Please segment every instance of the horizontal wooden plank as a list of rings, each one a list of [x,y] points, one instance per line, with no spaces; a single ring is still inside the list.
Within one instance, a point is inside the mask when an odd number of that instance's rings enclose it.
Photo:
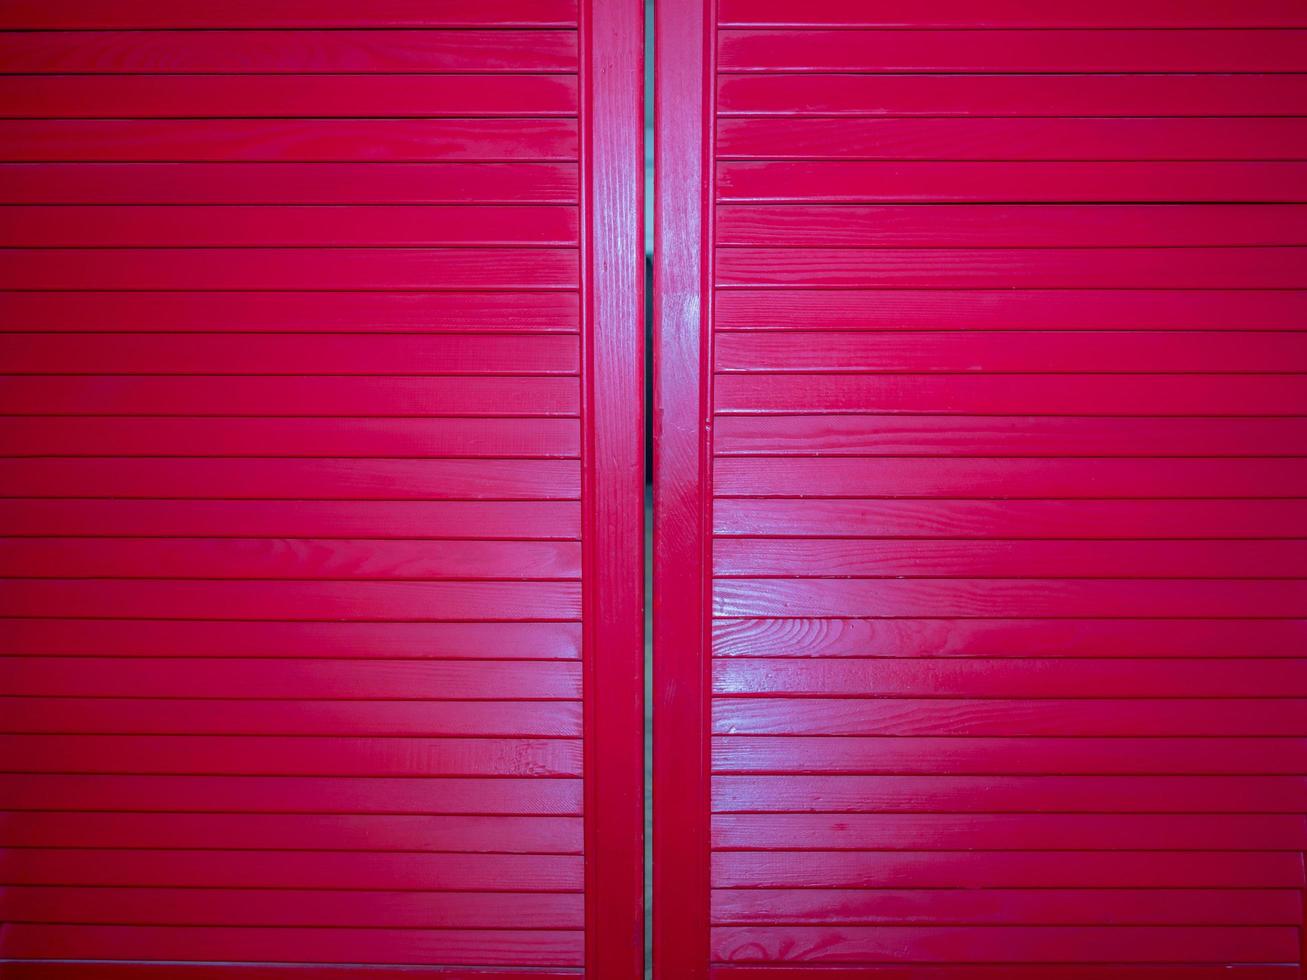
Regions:
[[[721,332],[717,334],[714,346],[715,368],[724,372],[897,372],[918,373],[1004,372],[1081,373],[1092,372],[1139,373],[1224,372],[1277,373],[1307,370],[1307,332],[1054,331],[860,332]],[[39,359],[43,348],[36,346],[29,356]],[[12,335],[16,345],[29,335]],[[511,338],[515,346],[524,338]]]
[[[725,74],[717,79],[717,111],[723,115],[977,116],[981,117],[1286,116],[1307,115],[1307,80],[1289,74],[1127,75],[1062,74],[1035,78],[1022,74],[913,75],[877,74],[830,76],[815,74]],[[982,34],[972,44],[982,46],[988,42]]]
[[[808,579],[791,580],[738,578],[715,581],[713,614],[732,617],[781,616],[994,617],[1230,617],[1301,617],[1307,610],[1307,579],[1281,580],[1207,579],[848,579],[844,580]],[[21,588],[35,599],[41,592],[37,586],[50,586],[50,597],[63,594],[59,583],[27,583]],[[375,583],[348,583],[349,588],[362,588]],[[524,588],[539,588],[543,583],[523,583]]]
[[[822,735],[896,735],[1015,736],[1030,735],[1095,736],[1307,736],[1307,700],[1287,698],[1234,699],[1230,698],[1171,699],[1121,698],[1119,692],[1095,699],[1075,694],[1071,698],[1030,700],[994,699],[950,699],[934,696],[922,699],[874,698],[845,699],[725,698],[714,702],[713,729],[716,734]]]
[[[402,416],[573,416],[579,412],[580,386],[576,377],[397,377],[373,378],[290,376],[277,377],[204,375],[183,377],[103,376],[59,376],[29,377],[0,375],[0,407],[6,415],[144,416],[303,417],[355,418]]]
[[[720,776],[713,778],[713,807],[715,812],[1008,812],[1301,813],[1307,803],[1307,776],[1100,776],[824,775]]]
[[[1307,242],[1307,207],[1296,205],[947,205],[731,205],[716,208],[715,234],[718,245],[765,246],[900,246],[905,247],[990,246],[1247,246],[1300,245]],[[67,209],[14,209],[20,222],[29,210],[37,217]],[[150,218],[152,209],[129,209]]]
[[[0,819],[0,842],[9,847],[206,849],[221,844],[236,844],[245,850],[417,851],[579,854],[582,848],[582,820],[571,817],[335,815],[249,814],[189,814],[38,812],[6,812]],[[135,921],[186,921],[149,918],[168,908],[163,902],[147,901],[138,906]],[[270,919],[263,924],[305,924],[318,915],[302,908],[298,912],[279,903],[288,919],[279,923]],[[30,915],[42,907],[38,897],[9,897]],[[1246,826],[1274,831],[1275,826],[1263,818]],[[267,916],[273,911],[265,906],[255,915]],[[180,905],[174,914],[186,915],[186,905]],[[354,914],[365,915],[364,909],[353,907]],[[0,892],[0,909],[8,897]],[[114,909],[115,903],[105,903],[103,909]],[[161,911],[146,914],[145,907]],[[125,899],[151,897],[125,895]]]
[[[0,333],[0,357],[10,374],[183,374],[294,375],[298,374],[371,375],[577,374],[580,364],[579,338],[569,334],[503,335],[482,334],[366,335],[143,333]],[[1272,334],[1283,339],[1279,347],[1290,357],[1297,334]],[[206,256],[195,256],[194,270],[204,266]],[[331,268],[310,275],[330,275]],[[472,264],[478,256],[468,255],[466,261]],[[127,259],[134,267],[138,256]]]
[[[861,889],[715,889],[712,894],[712,921],[717,925],[755,923],[906,925],[1107,925],[1294,926],[1300,918],[1299,897],[1285,889],[1136,889],[1132,888],[1079,890],[1051,888],[1019,889],[884,888]]]
[[[1154,160],[1294,160],[1307,155],[1307,126],[1295,118],[1019,118],[804,118],[724,117],[718,121],[715,148],[718,159],[988,160],[1135,161]],[[8,128],[19,146],[12,159],[60,159],[73,148],[56,136],[58,123],[38,128],[25,124],[0,124],[0,135]],[[165,142],[170,149],[184,138],[170,133]],[[232,134],[228,139],[258,139],[252,134]],[[566,158],[560,136],[558,158]],[[40,155],[24,157],[34,145]],[[75,152],[86,155],[97,150],[79,148]],[[148,131],[142,142],[154,144]]]
[[[581,781],[576,779],[416,777],[396,778],[358,777],[326,777],[0,774],[0,795],[12,810],[119,810],[141,812],[354,813],[403,814],[486,814],[575,816],[581,813]]]
[[[52,10],[36,0],[18,0],[6,7],[0,26],[27,29],[127,29],[272,27],[277,28],[320,28],[413,26],[426,28],[575,26],[578,12],[576,0],[486,0],[471,7],[458,2],[416,3],[411,0],[385,0],[364,10],[341,0],[324,3],[290,0],[256,6],[241,4],[217,11],[201,0],[189,0],[164,7],[146,2],[124,6],[104,0],[72,0]]]
[[[0,244],[5,246],[74,247],[235,247],[242,246],[331,247],[358,246],[575,245],[579,238],[577,209],[565,206],[279,207],[275,205],[215,207],[76,205],[0,207]],[[464,305],[482,304],[492,316],[497,294],[463,297]],[[374,318],[403,303],[402,296],[375,301]],[[41,305],[19,300],[15,312],[41,316]],[[139,306],[144,314],[163,305],[149,298]],[[273,299],[264,317],[290,304]],[[431,315],[441,314],[439,299],[426,308]],[[322,318],[342,318],[342,313],[322,311]],[[244,321],[233,319],[227,325],[249,329]],[[126,323],[127,329],[144,327],[148,324],[139,321]],[[512,296],[499,302],[505,305],[514,302]],[[183,313],[174,300],[174,315]],[[45,302],[62,305],[58,297]]]
[[[989,29],[982,33],[971,30],[925,29],[916,11],[917,22],[899,29],[807,30],[728,29],[718,32],[717,64],[723,71],[881,72],[1082,73],[1088,72],[1155,73],[1298,72],[1307,48],[1307,33],[1300,30],[1253,29],[1188,31],[1137,29]]]
[[[345,535],[373,538],[446,538],[571,540],[580,537],[580,506],[574,501],[261,501],[134,500],[8,498],[0,509],[0,529],[10,535],[165,536],[218,536],[257,535],[276,538]]]
[[[1293,289],[1307,286],[1307,249],[1296,247],[1270,248],[1098,249],[1072,248],[1018,249],[830,249],[740,248],[719,249],[716,254],[717,283],[721,286],[994,288],[1004,286],[1020,288],[1236,288]]]
[[[783,538],[726,538],[713,544],[713,572],[720,576],[842,577],[847,576],[900,577],[1091,577],[1114,578],[1177,577],[1295,577],[1307,569],[1307,541],[973,541],[799,540]],[[40,574],[46,569],[46,549],[11,548],[0,538],[0,567],[7,574]],[[51,571],[98,568],[81,557],[91,552],[80,544],[71,546],[76,557],[66,564],[56,563]],[[186,569],[185,558],[178,558],[177,567]],[[5,562],[12,554],[19,559],[13,565]],[[168,561],[154,567],[172,567]]]
[[[577,78],[572,74],[344,75],[309,74],[262,77],[247,75],[22,75],[12,74],[0,79],[0,118],[257,118],[262,117],[383,118],[568,116],[576,114],[579,104]]]
[[[787,290],[720,290],[715,297],[715,323],[721,329],[874,330],[1061,330],[1300,330],[1307,327],[1307,291],[1141,291],[1117,292],[1098,290]]]
[[[1307,415],[1307,389],[1300,376],[1049,374],[997,375],[959,374],[944,376],[916,375],[723,375],[714,384],[717,412],[842,413],[896,413],[972,415],[1187,416]]]
[[[0,120],[0,137],[5,149],[0,157],[6,161],[167,162],[383,161],[387,162],[476,161],[570,161],[578,158],[578,133],[575,119],[249,119],[227,120],[181,119],[155,120]]]
[[[373,736],[423,736],[576,737],[582,734],[580,701],[551,701],[315,700],[296,697],[249,700],[248,688],[227,699],[207,697],[199,699],[6,697],[0,699],[0,730],[16,733],[153,734]],[[219,798],[210,808],[229,809]],[[130,803],[121,802],[119,809],[138,809]]]
[[[183,888],[7,886],[0,894],[0,913],[10,920],[26,922],[103,924],[285,927],[499,929],[580,929],[584,920],[580,893],[412,892],[397,891],[285,890]],[[492,821],[525,818],[479,818]],[[1270,904],[1262,900],[1252,907],[1257,908]]]
[[[374,204],[378,205],[576,203],[578,195],[578,166],[568,163],[318,163],[0,163],[0,201],[9,204],[250,204],[295,205]]]
[[[1291,698],[1307,696],[1307,659],[1197,659],[1185,661],[1181,668],[1174,659],[1051,659],[919,658],[915,659],[801,658],[792,660],[729,658],[713,663],[713,690],[718,696],[769,695],[830,697],[867,696],[889,697],[1102,698],[1143,697]],[[1072,762],[1076,747],[1068,747],[1068,765]],[[1211,747],[1214,760],[1219,746]]]
[[[368,29],[280,30],[165,31],[153,29],[126,31],[61,30],[48,32],[0,32],[0,60],[14,73],[149,74],[233,73],[238,74],[344,74],[464,72],[576,72],[579,63],[577,33],[572,30],[461,29],[457,31],[385,29],[369,24]]]
[[[51,332],[154,332],[327,333],[496,332],[575,331],[579,324],[579,293],[553,290],[533,291],[463,292],[454,290],[390,292],[270,292],[258,293],[157,291],[151,292],[78,292],[25,291],[8,293],[0,301],[7,323],[15,330]],[[206,228],[238,208],[203,208]],[[1248,322],[1255,323],[1257,295],[1248,294]],[[112,210],[112,206],[97,206],[93,211]],[[133,221],[133,226],[148,226],[148,221]],[[73,211],[75,205],[54,210]],[[472,212],[480,209],[469,207],[457,209]]]
[[[1001,814],[997,815],[907,814],[719,814],[712,819],[713,846],[718,849],[917,851],[1018,851],[1295,850],[1307,839],[1307,818],[1301,815],[1129,814]],[[1161,897],[1144,897],[1142,906],[1104,902],[1099,913],[1110,917],[1114,908],[1143,921],[1164,922],[1177,905]],[[1006,908],[1017,914],[1013,921],[1038,912],[1016,895],[1010,906],[1003,895],[978,907],[1000,916]],[[1284,905],[1284,895],[1278,895],[1260,914],[1281,922],[1280,916],[1297,914],[1296,904]],[[1258,914],[1219,901],[1215,906],[1231,917],[1246,915],[1255,922]],[[1067,914],[1068,905],[1052,905],[1047,911],[1051,922]],[[751,919],[767,914],[765,904],[749,905]],[[719,905],[733,902],[731,896],[714,896]],[[832,921],[845,916],[830,906]],[[947,903],[935,915],[949,916]]]
[[[1088,203],[1243,203],[1286,203],[1307,201],[1307,164],[1295,161],[1150,161],[1035,162],[832,160],[732,160],[717,164],[715,184],[719,201],[867,202]],[[70,196],[76,175],[47,169],[35,182],[41,190],[29,189],[23,180],[12,192],[14,202],[47,199],[35,195]],[[115,202],[111,189],[94,194]]]
[[[275,290],[280,289],[452,289],[576,288],[580,277],[576,250],[568,248],[315,249],[282,249],[266,248],[220,249],[191,248],[187,249],[13,249],[0,252],[0,285],[13,289],[33,288],[42,290],[119,289]],[[379,342],[376,336],[367,338],[369,345]],[[189,335],[186,344],[197,342]]]
[[[59,958],[113,960],[165,959],[171,961],[203,961],[272,963],[313,961],[361,964],[429,964],[447,961],[469,965],[580,966],[584,952],[581,931],[520,930],[328,929],[11,924],[0,941],[0,956],[20,959]],[[177,976],[178,967],[170,964],[167,970]]]
[[[581,697],[581,673],[579,663],[484,660],[275,659],[269,658],[126,658],[0,656],[0,689],[9,695],[33,697],[203,698],[404,699],[571,699]],[[513,653],[490,646],[485,654]]]
[[[730,926],[712,929],[711,957],[718,962],[763,962],[788,961],[850,963],[967,962],[986,961],[1106,963],[1117,961],[1172,963],[1227,961],[1277,963],[1298,956],[1299,930],[1280,927],[1059,927],[870,926],[866,927]]]
[[[1217,0],[1186,3],[1181,9],[1163,0],[1130,1],[1112,0],[1089,9],[1051,9],[1032,0],[1001,0],[978,10],[962,0],[939,0],[923,9],[920,4],[905,2],[881,4],[871,10],[856,0],[818,0],[798,10],[783,0],[722,0],[718,22],[723,25],[775,25],[872,26],[884,28],[932,27],[937,28],[1067,28],[1090,27],[1136,28],[1214,28],[1307,27],[1307,14],[1291,0],[1256,0],[1235,10]]]
[[[1130,418],[987,416],[966,417],[904,416],[723,416],[715,421],[713,449],[718,455],[801,455],[970,456],[1026,454],[1044,456],[1268,456],[1296,454],[1307,442],[1307,418]],[[0,443],[12,444],[9,434],[0,421]],[[22,422],[22,433],[41,431]],[[718,351],[730,335],[718,334]],[[1193,346],[1201,351],[1203,344],[1194,339]],[[1195,530],[1206,522],[1194,521]],[[1251,516],[1254,507],[1241,512]]]
[[[778,852],[717,852],[712,859],[713,886],[720,888],[789,887],[914,887],[921,888],[1056,887],[1087,888],[1143,887],[1294,888],[1303,885],[1302,861],[1292,852],[1108,852],[1065,851],[1037,852],[786,851]]]
[[[1307,619],[1265,620],[1183,620],[1150,618],[1130,620],[1088,620],[990,619],[986,620],[716,619],[712,627],[714,657],[839,657],[1138,658],[1271,658],[1300,656],[1307,638]]]
[[[712,763],[715,773],[853,773],[992,774],[1229,774],[1242,775],[1307,773],[1307,739],[1247,738],[1243,739],[1189,738],[1086,738],[832,737],[777,737],[719,736],[712,741]]]
[[[0,450],[9,456],[86,455],[145,456],[189,456],[388,457],[393,458],[486,457],[572,458],[579,455],[580,424],[574,419],[299,419],[113,418],[0,418]],[[332,345],[318,338],[312,349],[330,351]],[[143,357],[156,356],[154,351],[140,350]]]
[[[12,960],[6,964],[7,980],[138,980],[164,977],[191,980],[285,980],[289,968],[299,980],[339,980],[341,971],[338,966],[229,963],[218,965],[174,961],[160,964],[146,961],[115,962]],[[497,969],[494,980],[575,980],[582,975],[579,969],[530,967],[519,970],[510,967]],[[367,966],[363,975],[368,980],[411,980],[412,969],[404,966]],[[444,969],[442,980],[486,980],[484,971],[474,966],[463,969]],[[1265,974],[1266,980],[1281,980],[1282,974]],[[1264,980],[1255,974],[1252,980]]]
[[[578,497],[580,474],[576,460],[399,460],[226,458],[222,459],[152,458],[125,464],[109,456],[77,458],[0,459],[0,483],[17,496],[81,497],[91,490],[102,496],[148,499],[153,497],[267,499],[447,499],[470,498],[566,499]]]
[[[122,885],[281,888],[327,888],[537,891],[575,890],[581,887],[582,858],[568,855],[446,854],[213,850],[11,849],[0,855],[0,878],[12,885]]]
[[[1173,965],[1143,964],[1096,964],[1092,966],[1044,963],[1033,965],[1004,962],[1000,964],[929,964],[915,963],[908,967],[891,965],[862,965],[850,968],[823,966],[822,980],[976,980],[1296,980],[1297,964],[1195,964]],[[709,972],[710,980],[808,980],[812,972],[810,967],[787,967],[774,964],[760,967],[715,965]],[[32,980],[65,980],[60,975],[33,975]],[[277,980],[260,976],[248,980]],[[121,980],[113,974],[103,980]]]
[[[724,496],[882,496],[1036,498],[1177,497],[1298,497],[1307,495],[1307,458],[1215,459],[1140,459],[1078,458],[1050,460],[1033,458],[801,458],[725,457],[715,461],[715,492]]]
[[[325,660],[481,660],[491,654],[502,659],[571,660],[580,658],[581,630],[579,624],[556,622],[514,623],[268,623],[208,621],[12,619],[5,622],[3,654],[41,657],[118,657],[257,658]]]
[[[0,603],[0,616],[31,616],[180,619],[396,621],[578,619],[581,611],[579,582],[304,582],[300,581],[256,582],[152,579],[114,580],[92,579],[7,579]]]

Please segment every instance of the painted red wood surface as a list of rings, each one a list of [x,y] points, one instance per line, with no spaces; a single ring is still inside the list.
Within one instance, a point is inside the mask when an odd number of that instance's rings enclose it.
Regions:
[[[0,372],[0,976],[18,978],[414,976],[634,980],[642,969],[641,737],[641,9],[627,0],[124,3],[7,3],[0,12]]]
[[[655,970],[667,980],[926,980],[1302,978],[1307,823],[1307,265],[1307,141],[1307,14],[1295,3],[867,3],[854,0],[667,0],[658,4],[658,470],[656,525]]]

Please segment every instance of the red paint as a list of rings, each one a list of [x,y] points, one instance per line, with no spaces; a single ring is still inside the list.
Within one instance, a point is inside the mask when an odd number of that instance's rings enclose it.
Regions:
[[[118,4],[77,0],[54,9],[23,2],[0,11],[3,258],[0,405],[0,596],[0,976],[30,978],[413,976],[636,980],[642,967],[641,54],[639,3],[563,0],[418,3]]]
[[[665,980],[1014,980],[1276,978],[1302,977],[1307,836],[1307,469],[1304,245],[1303,8],[1277,0],[1230,4],[861,3],[856,0],[676,0],[659,4],[659,323],[655,967]]]

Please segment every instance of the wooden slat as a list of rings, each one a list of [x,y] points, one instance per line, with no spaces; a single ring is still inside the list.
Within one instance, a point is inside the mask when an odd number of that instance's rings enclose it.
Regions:
[[[16,206],[0,208],[0,245],[45,247],[326,246],[575,245],[578,240],[578,216],[575,208],[559,206],[295,207],[261,206],[199,207],[177,206],[118,207],[102,205],[91,207],[65,206]],[[487,311],[513,303],[513,294],[484,294],[463,299],[469,308],[479,301]],[[17,299],[14,312],[31,310],[38,316],[42,303]],[[270,302],[264,316],[291,305],[284,300]],[[139,306],[144,313],[164,305],[146,298]],[[394,297],[385,302],[385,310],[403,305],[403,297]],[[44,300],[57,309],[70,301],[54,297]],[[438,297],[428,308],[431,315],[441,312]],[[244,321],[234,319],[228,322],[249,329]],[[146,326],[139,322],[126,324],[127,329]],[[318,317],[342,315],[322,310]]]
[[[1044,76],[1036,80],[1020,74],[917,75],[869,74],[834,77],[818,74],[720,75],[717,84],[717,108],[720,116],[762,114],[784,116],[813,115],[1034,117],[1227,116],[1307,115],[1307,82],[1299,75],[1109,75],[1069,74]],[[983,34],[972,43],[986,45]]]
[[[1115,850],[1126,851],[1295,850],[1307,840],[1307,817],[1296,815],[1005,814],[997,815],[907,814],[723,814],[713,817],[713,845],[720,849],[972,851]],[[1127,913],[1163,922],[1175,904],[1143,895],[1148,913],[1137,904]],[[1220,901],[1215,905],[1230,916],[1248,915],[1248,921],[1257,921],[1258,914]],[[1016,895],[1011,909],[1018,916],[1035,912]],[[1001,898],[980,905],[996,915],[1008,903]],[[1116,902],[1097,903],[1098,914],[1111,916]],[[1277,895],[1273,904],[1284,915],[1283,895]],[[751,914],[765,914],[765,898]],[[1057,917],[1066,913],[1054,907],[1047,914]],[[730,896],[718,895],[718,902],[731,902]],[[843,917],[833,906],[829,911],[834,918]],[[1296,906],[1289,905],[1289,915],[1296,914]]]
[[[1107,964],[1083,965],[1042,963],[1035,965],[1005,962],[997,964],[912,964],[913,980],[1232,980],[1297,980],[1297,964],[1186,964],[1182,965],[1134,964]],[[710,968],[710,980],[809,980],[813,970],[809,967],[786,967],[773,964],[759,967],[718,965]],[[850,968],[824,966],[821,980],[902,980],[904,967],[892,965],[862,965]],[[38,974],[32,980],[65,980],[58,974]],[[278,980],[257,975],[248,980]],[[117,975],[111,975],[104,980],[121,980]]]
[[[720,455],[794,455],[951,456],[964,455],[1113,456],[1253,456],[1294,455],[1307,445],[1307,418],[1101,418],[1002,416],[950,417],[906,416],[722,416],[714,424],[714,451]],[[718,351],[730,334],[718,336]],[[0,444],[7,434],[0,422]],[[38,432],[24,423],[21,432]],[[1189,528],[1200,528],[1203,522],[1193,522]],[[944,335],[963,338],[965,334]]]
[[[235,698],[239,697],[329,699],[577,699],[582,689],[579,663],[493,660],[425,660],[331,659],[154,658],[6,657],[0,659],[1,688],[9,695],[30,697]],[[511,655],[511,649],[489,650],[485,653]]]
[[[37,812],[7,812],[0,815],[0,842],[9,847],[204,849],[235,841],[245,850],[420,851],[578,854],[582,846],[582,820],[570,817],[335,815],[261,814],[189,814]],[[25,909],[29,915],[44,908],[39,896],[0,895],[0,908],[9,899],[11,909]],[[158,902],[148,900],[136,906],[135,921],[186,921],[150,918],[167,910],[163,895]],[[296,917],[317,918],[318,913],[278,903],[287,919],[279,924],[296,924]],[[263,924],[277,924],[274,910],[263,905],[249,910],[254,918],[270,917]],[[87,895],[84,907],[113,910],[116,902],[95,903]],[[173,914],[187,916],[189,907],[181,903]],[[366,915],[365,909],[354,906],[353,914]],[[237,914],[238,908],[227,908],[226,915]],[[151,897],[124,895],[125,899]]]
[[[578,66],[577,32],[570,30],[461,29],[457,31],[376,29],[371,29],[172,31],[151,29],[127,31],[60,30],[49,32],[0,32],[0,59],[12,73],[128,74],[132,73],[345,74],[456,72],[574,72]]]
[[[734,160],[717,165],[715,186],[720,201],[794,201],[802,203],[884,202],[1071,203],[1077,202],[1284,203],[1307,201],[1307,164],[1295,161],[1175,162],[1088,162],[880,161]],[[112,197],[112,188],[98,192],[74,191],[74,175],[46,168],[33,189],[19,184],[12,199],[19,203],[42,195]]]
[[[575,116],[579,101],[576,75],[489,74],[336,76],[320,74],[256,76],[246,75],[8,75],[0,79],[0,118],[165,118],[350,117],[357,118]]]

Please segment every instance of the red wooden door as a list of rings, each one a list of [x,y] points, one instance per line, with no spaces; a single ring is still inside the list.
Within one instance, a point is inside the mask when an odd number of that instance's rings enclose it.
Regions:
[[[656,562],[655,961],[665,980],[1200,978],[1301,977],[1307,788],[1307,6],[1292,2],[908,3],[849,0],[661,0],[658,9],[659,200]]]
[[[0,973],[7,978],[387,976],[329,965],[445,966],[441,976],[636,978],[640,970],[640,309],[640,9],[630,0],[274,0],[262,3],[15,1],[0,8],[0,238],[3,287],[0,550]],[[296,971],[229,964],[319,964]]]

